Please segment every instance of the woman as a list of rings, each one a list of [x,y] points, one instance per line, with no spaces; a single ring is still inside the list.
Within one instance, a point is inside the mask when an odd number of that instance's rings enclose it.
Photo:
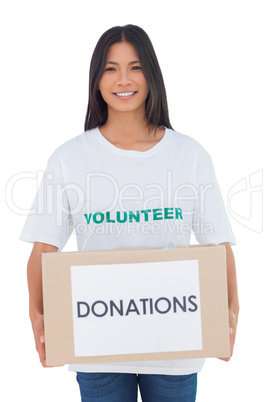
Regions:
[[[89,99],[84,133],[59,147],[49,159],[43,181],[33,206],[38,212],[28,216],[21,238],[34,243],[28,266],[28,278],[30,301],[30,315],[37,349],[42,365],[46,367],[43,315],[41,269],[41,253],[62,250],[74,227],[77,235],[78,250],[109,249],[127,247],[165,247],[189,244],[192,230],[200,244],[225,244],[227,254],[231,350],[234,344],[239,305],[238,300],[234,258],[229,244],[236,243],[226,215],[210,156],[198,143],[189,137],[173,131],[169,120],[165,89],[161,72],[153,47],[146,33],[138,26],[129,25],[122,27],[114,27],[103,34],[96,46],[91,62],[89,82]],[[188,360],[76,365],[69,368],[76,373],[83,401],[137,401],[137,384],[139,384],[143,401],[194,401],[196,397],[197,374],[204,364],[204,359],[186,359]],[[151,210],[156,208],[160,211],[157,219]],[[164,215],[163,210],[168,211],[168,216]],[[40,206],[40,199],[46,201]]]

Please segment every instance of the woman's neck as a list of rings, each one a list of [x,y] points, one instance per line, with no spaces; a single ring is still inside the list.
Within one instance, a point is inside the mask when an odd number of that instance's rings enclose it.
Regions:
[[[102,135],[110,142],[114,145],[120,148],[125,149],[130,149],[134,150],[145,151],[153,147],[156,143],[160,141],[164,134],[164,130],[161,130],[157,128],[151,128],[147,126],[147,122],[144,118],[139,118],[134,113],[129,114],[127,113],[122,113],[116,118],[112,118],[108,116],[108,118],[105,124],[99,128]]]

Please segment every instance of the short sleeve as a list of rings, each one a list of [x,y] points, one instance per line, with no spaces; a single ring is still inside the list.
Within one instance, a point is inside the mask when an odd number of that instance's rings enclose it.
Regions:
[[[59,162],[57,165],[52,159],[49,160],[37,193],[23,228],[20,239],[31,243],[40,242],[52,245],[59,248],[59,252],[62,250],[69,238],[72,232],[72,227],[69,228],[68,221],[69,223],[71,217],[69,204],[67,196],[64,190],[65,185]]]
[[[207,155],[205,164],[206,168],[199,176],[197,182],[198,196],[195,201],[194,205],[192,229],[195,235],[197,241],[201,244],[219,244],[224,242],[228,242],[232,245],[236,244],[236,240],[233,233],[227,214],[212,162],[210,156]]]

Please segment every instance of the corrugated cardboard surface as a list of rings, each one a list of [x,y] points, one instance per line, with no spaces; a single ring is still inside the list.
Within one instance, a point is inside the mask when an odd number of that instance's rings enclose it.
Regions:
[[[113,362],[159,360],[210,357],[230,357],[228,306],[225,246],[191,246],[187,248],[167,249],[126,249],[122,250],[46,253],[42,255],[43,275],[43,288],[45,323],[46,360],[48,366],[52,366],[68,364]],[[202,331],[203,349],[198,351],[179,351],[160,353],[151,353],[90,357],[75,357],[74,352],[74,343],[72,309],[71,278],[71,265],[79,265],[118,264],[123,263],[183,260],[192,260],[196,258],[199,262],[199,271],[201,306]]]

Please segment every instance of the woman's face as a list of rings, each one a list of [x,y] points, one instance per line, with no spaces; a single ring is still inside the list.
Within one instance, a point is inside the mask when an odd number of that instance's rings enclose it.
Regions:
[[[144,76],[139,58],[136,50],[134,46],[128,42],[119,42],[110,46],[107,55],[106,65],[99,86],[100,91],[105,102],[107,103],[108,111],[127,112],[135,111],[139,110],[145,114],[145,102],[149,93],[149,88]]]

